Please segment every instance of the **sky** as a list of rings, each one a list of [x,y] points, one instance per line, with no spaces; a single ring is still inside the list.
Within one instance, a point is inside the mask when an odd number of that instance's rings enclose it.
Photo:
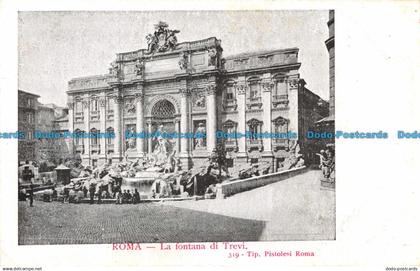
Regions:
[[[328,53],[324,43],[328,36],[328,10],[311,10],[309,11],[172,11],[168,12],[156,11],[152,12],[112,11],[75,11],[59,12],[55,11],[39,12],[19,12],[18,20],[19,66],[18,77],[19,89],[40,95],[39,101],[43,103],[54,103],[61,106],[66,104],[67,97],[66,93],[68,81],[75,77],[104,74],[108,72],[109,65],[115,58],[117,53],[132,51],[147,47],[145,36],[154,32],[154,25],[159,21],[166,21],[171,29],[181,30],[177,35],[179,42],[198,40],[214,36],[221,40],[224,56],[253,51],[299,47],[299,60],[302,64],[300,71],[301,78],[305,79],[307,88],[328,101]]]

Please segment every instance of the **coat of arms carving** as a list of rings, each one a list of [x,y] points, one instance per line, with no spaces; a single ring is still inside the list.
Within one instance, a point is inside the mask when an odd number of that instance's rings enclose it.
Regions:
[[[155,27],[156,31],[152,34],[147,34],[146,38],[148,46],[148,50],[147,51],[149,54],[159,52],[163,52],[175,49],[177,43],[177,39],[176,34],[180,32],[179,30],[172,30],[168,29],[168,24],[164,22],[160,21]]]

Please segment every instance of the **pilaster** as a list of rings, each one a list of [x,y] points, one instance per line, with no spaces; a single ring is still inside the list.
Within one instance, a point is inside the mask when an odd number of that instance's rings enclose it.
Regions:
[[[244,135],[239,138],[238,139],[238,152],[237,157],[238,161],[240,164],[245,163],[247,162],[246,143],[245,133],[246,131],[246,91],[247,87],[245,82],[240,82],[235,85],[235,86],[238,108],[238,122],[237,131],[238,133]]]
[[[136,112],[137,116],[136,121],[136,125],[137,133],[144,133],[144,97],[142,87],[139,92],[135,94],[136,106]],[[144,155],[144,138],[140,137],[136,137],[136,143],[137,153],[140,157]]]
[[[181,102],[180,106],[181,116],[180,123],[181,141],[181,150],[179,155],[182,165],[183,169],[189,169],[191,164],[190,149],[190,144],[189,139],[185,136],[190,132],[189,121],[189,100],[191,92],[189,88],[180,88]]]
[[[217,86],[214,84],[207,86],[206,90],[207,98],[206,96],[207,102],[207,127],[206,131],[207,143],[207,149],[208,153],[210,153],[216,148],[217,140],[216,136],[217,126],[217,117],[216,98]]]
[[[88,97],[85,97],[85,99],[83,101],[84,118],[85,134],[86,132],[89,136],[90,134],[90,102]],[[86,137],[88,138],[84,138],[84,152],[83,159],[85,163],[90,164],[90,157],[91,153],[90,148],[90,137]]]
[[[121,157],[121,152],[122,148],[121,147],[122,137],[123,133],[121,125],[121,106],[123,103],[123,99],[120,95],[120,94],[117,87],[114,92],[116,92],[114,98],[114,130],[115,134],[114,143],[114,157],[116,160],[120,160],[122,156]]]
[[[67,104],[68,110],[68,130],[70,133],[74,133],[74,102],[71,100],[69,100]],[[72,158],[74,154],[74,141],[73,137],[71,137],[66,139],[67,143],[68,141],[69,152]]]
[[[262,89],[262,93],[263,113],[263,128],[261,132],[266,133],[271,136],[263,136],[263,151],[262,156],[263,160],[268,162],[273,166],[273,162],[272,141],[271,132],[272,134],[272,117],[271,108],[272,90],[275,84],[271,80],[267,79],[261,83]],[[270,170],[271,172],[274,170],[272,166]]]
[[[99,100],[100,116],[100,131],[102,134],[106,133],[106,102],[105,97],[101,97]],[[101,156],[105,157],[106,153],[106,139],[103,135],[99,140],[100,140],[100,152]]]

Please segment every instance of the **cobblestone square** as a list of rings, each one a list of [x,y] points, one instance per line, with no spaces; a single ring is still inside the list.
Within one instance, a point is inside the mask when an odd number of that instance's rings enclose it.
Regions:
[[[35,202],[32,208],[26,202],[19,202],[19,245],[52,244],[103,244],[132,242],[149,243],[159,243],[229,241],[320,240],[331,240],[335,238],[335,192],[320,190],[319,171],[310,171],[301,175],[276,183],[238,194],[223,200],[209,200],[151,203],[143,203],[135,205],[95,204],[72,204]]]
[[[26,202],[19,202],[19,245],[48,244],[92,244],[138,242],[144,243],[223,241],[227,240],[238,241],[257,241],[264,227],[264,222],[237,218],[191,210],[157,203],[146,203],[135,205],[116,205],[112,204],[100,205],[51,203],[36,202],[32,209]]]

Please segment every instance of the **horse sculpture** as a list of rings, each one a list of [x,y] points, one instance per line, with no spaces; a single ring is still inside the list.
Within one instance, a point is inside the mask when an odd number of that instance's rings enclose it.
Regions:
[[[190,171],[186,179],[181,180],[181,184],[185,187],[184,191],[185,191],[190,195],[204,195],[206,188],[212,184],[218,183],[218,180],[216,176],[211,174],[211,169],[215,168],[214,164],[210,163],[205,166],[198,169],[199,170]]]

